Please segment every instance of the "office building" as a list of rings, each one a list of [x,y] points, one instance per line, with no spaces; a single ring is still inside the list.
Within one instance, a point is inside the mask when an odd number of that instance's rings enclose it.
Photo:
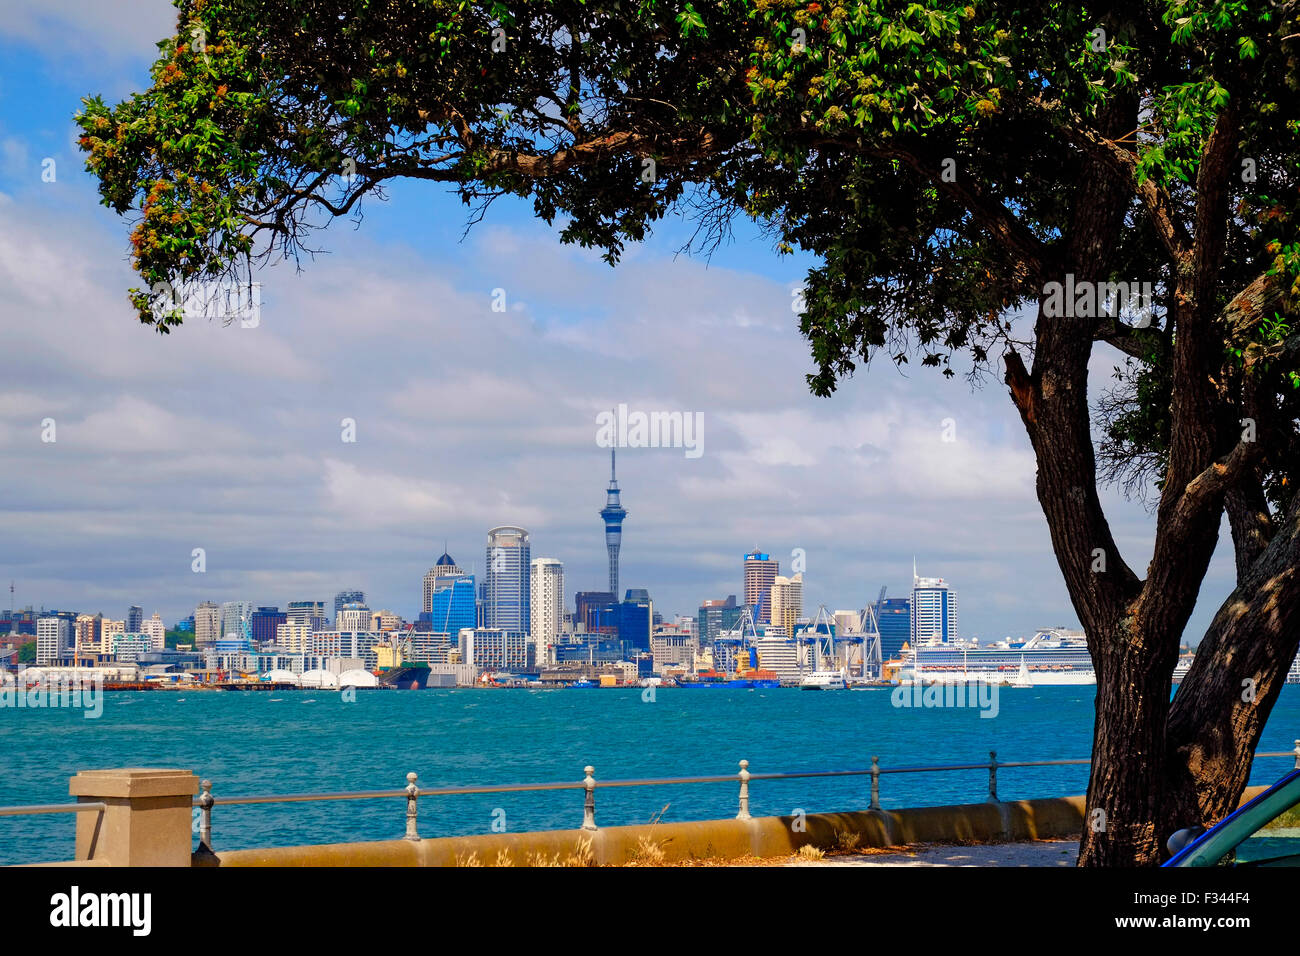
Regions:
[[[744,602],[754,609],[754,619],[757,624],[771,624],[770,591],[779,572],[779,562],[766,553],[755,550],[744,555]]]
[[[615,603],[615,596],[609,592],[584,591],[575,593],[575,623],[584,631],[597,634],[602,628],[612,628],[609,611],[610,606]]]
[[[59,660],[70,656],[74,650],[74,623],[65,616],[53,615],[37,618],[36,666],[54,666]]]
[[[333,610],[335,627],[337,627],[337,616],[346,604],[357,604],[364,605],[366,600],[364,592],[359,590],[346,590],[337,593],[334,600]]]
[[[216,604],[210,601],[199,604],[196,608],[194,618],[195,648],[201,651],[223,636],[221,629],[221,608]]]
[[[125,631],[129,633],[140,633],[143,620],[143,609],[139,606],[131,606],[128,611],[125,621]]]
[[[466,628],[461,631],[459,638],[464,661],[473,665],[478,671],[516,673],[531,670],[533,666],[531,647],[524,632],[505,631],[498,628]]]
[[[564,615],[564,575],[562,562],[552,558],[540,558],[532,560],[530,570],[530,612],[531,616],[529,633],[534,647],[535,663],[540,667],[547,666],[554,660],[553,649],[561,634]]]
[[[116,638],[125,633],[125,621],[118,620],[102,619],[100,623],[99,654],[112,654]]]
[[[487,537],[484,603],[485,628],[526,634],[531,622],[530,589],[530,568],[531,560],[529,535],[526,530],[511,526],[501,526],[490,530]]]
[[[737,604],[736,595],[730,595],[724,600],[707,600],[700,606],[695,623],[695,634],[700,645],[705,648],[718,638],[720,631],[727,631],[735,629],[739,621],[743,607]]]
[[[274,643],[276,639],[278,626],[287,621],[287,614],[276,607],[259,607],[252,614],[250,624],[250,631],[253,642],[257,646]]]
[[[958,636],[956,594],[942,578],[925,578],[916,576],[914,571],[914,581],[911,604],[911,642],[913,647],[929,644],[944,644],[956,642]]]
[[[140,631],[148,637],[150,643],[149,651],[160,651],[166,648],[166,627],[160,615],[156,612],[150,618],[142,621]]]
[[[771,590],[771,624],[780,627],[785,636],[794,638],[796,625],[803,613],[802,590],[802,571],[790,577],[776,575]]]
[[[873,604],[881,638],[882,660],[899,659],[903,645],[911,641],[911,598],[888,598],[878,606]]]
[[[445,550],[433,567],[426,572],[423,581],[423,596],[422,611],[431,613],[432,607],[432,595],[440,579],[444,578],[464,575],[465,571],[456,565],[455,561]]]
[[[309,630],[324,629],[327,622],[324,601],[294,601],[287,604],[285,623],[294,624],[304,626]]]
[[[427,617],[428,628],[420,627],[416,630],[455,636],[464,628],[473,628],[477,626],[476,583],[473,575],[462,574],[454,576],[441,576],[436,581],[436,586],[430,596],[431,604]]]
[[[371,610],[362,603],[349,603],[344,605],[337,611],[335,621],[334,630],[339,631],[359,632],[371,630],[373,618]]]
[[[219,639],[234,637],[247,640],[251,635],[251,617],[254,609],[249,601],[229,601],[221,604],[221,631]]]

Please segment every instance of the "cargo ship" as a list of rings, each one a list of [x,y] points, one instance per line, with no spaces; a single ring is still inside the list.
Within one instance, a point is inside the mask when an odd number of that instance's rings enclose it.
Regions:
[[[395,667],[390,667],[376,672],[381,686],[390,687],[402,690],[420,690],[429,688],[431,670],[427,663],[419,662],[409,663],[405,662]]]

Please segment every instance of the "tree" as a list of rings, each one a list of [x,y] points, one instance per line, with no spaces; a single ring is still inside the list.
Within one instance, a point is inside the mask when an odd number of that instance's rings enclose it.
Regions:
[[[703,244],[723,238],[734,215],[749,215],[768,227],[779,249],[814,252],[800,323],[818,367],[808,386],[822,396],[879,353],[954,373],[953,357],[967,355],[977,376],[998,364],[1038,459],[1037,496],[1098,673],[1094,750],[1081,864],[1155,864],[1172,829],[1221,817],[1240,798],[1259,736],[1299,643],[1300,512],[1296,500],[1298,337],[1290,329],[1300,282],[1296,145],[1300,115],[1295,79],[1300,27],[1296,0],[1139,0],[1123,4],[972,2],[729,0],[564,0],[484,3],[473,0],[178,0],[178,35],[162,41],[151,88],[111,108],[98,98],[84,100],[81,144],[106,206],[137,217],[130,239],[143,286],[131,292],[141,321],[165,333],[185,318],[174,288],[250,274],[256,262],[306,252],[313,232],[401,177],[449,183],[479,219],[498,195],[524,196],[565,241],[602,248],[611,263],[671,208],[691,209]],[[1171,705],[1171,672],[1226,512],[1232,532],[1238,584],[1219,609]],[[1098,481],[1119,480],[1155,495],[1155,550],[1144,577],[1124,563],[1099,500]],[[1126,362],[1096,413],[1103,468],[1098,472],[1087,364],[1101,342]]]

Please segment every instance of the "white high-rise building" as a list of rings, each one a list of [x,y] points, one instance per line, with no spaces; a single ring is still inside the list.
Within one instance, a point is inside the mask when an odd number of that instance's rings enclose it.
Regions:
[[[335,630],[353,632],[368,632],[372,629],[373,616],[371,611],[366,605],[358,603],[347,603],[341,608],[336,616]]]
[[[564,620],[564,580],[563,565],[559,560],[551,558],[538,558],[530,562],[530,592],[531,606],[530,635],[535,651],[535,660],[538,667],[543,667],[553,663],[554,647],[562,632]]]
[[[150,644],[149,650],[154,651],[165,649],[166,631],[165,625],[159,614],[155,612],[151,618],[141,622],[140,632],[148,636]]]
[[[36,666],[50,666],[56,664],[59,658],[72,648],[72,622],[66,618],[55,616],[50,616],[37,619]]]
[[[312,630],[308,624],[297,622],[290,622],[277,624],[277,631],[276,644],[281,650],[296,654],[304,654],[309,650]]]
[[[790,577],[776,575],[770,590],[770,624],[782,627],[785,637],[794,637],[796,625],[803,613],[802,590],[803,577],[801,571]]]
[[[914,569],[914,581],[911,604],[911,646],[915,647],[930,644],[956,643],[958,639],[956,594],[942,578],[927,578],[917,576]]]

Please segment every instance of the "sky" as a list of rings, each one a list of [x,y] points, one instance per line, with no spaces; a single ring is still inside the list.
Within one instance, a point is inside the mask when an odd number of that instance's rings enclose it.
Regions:
[[[612,269],[594,253],[566,245],[523,204],[500,202],[465,236],[465,208],[439,184],[399,183],[364,208],[364,221],[336,220],[317,242],[327,254],[261,270],[261,321],[254,327],[195,319],[163,337],[136,322],[129,300],[128,225],[102,206],[76,149],[72,117],[85,94],[115,102],[148,84],[147,69],[175,18],[167,1],[0,0],[0,580],[15,587],[13,604],[124,616],[129,604],[176,622],[205,599],[281,606],[362,588],[370,605],[413,617],[420,609],[422,576],[446,547],[459,565],[482,572],[488,528],[516,524],[531,532],[532,556],[562,560],[569,607],[575,591],[606,589],[602,508],[610,456],[598,441],[597,414],[613,407],[700,415],[704,426],[698,458],[681,448],[623,448],[617,458],[625,518],[620,587],[646,588],[666,620],[743,590],[742,554],[757,548],[776,557],[787,574],[797,548],[804,554],[804,610],[861,608],[885,586],[893,597],[909,592],[913,565],[957,590],[960,636],[994,640],[1051,625],[1077,626],[1034,491],[1035,462],[1020,420],[1000,380],[974,388],[964,378],[878,360],[824,399],[808,394],[804,376],[814,369],[791,304],[809,259],[779,255],[750,223],[737,222],[735,241],[707,257],[677,255],[692,225],[669,220]],[[1109,489],[1104,496],[1119,547],[1139,576],[1150,557],[1154,517]],[[1187,635],[1195,643],[1233,583],[1226,526]],[[1094,390],[1121,357],[1100,344],[1092,362]],[[355,422],[355,441],[344,441],[344,419]]]

